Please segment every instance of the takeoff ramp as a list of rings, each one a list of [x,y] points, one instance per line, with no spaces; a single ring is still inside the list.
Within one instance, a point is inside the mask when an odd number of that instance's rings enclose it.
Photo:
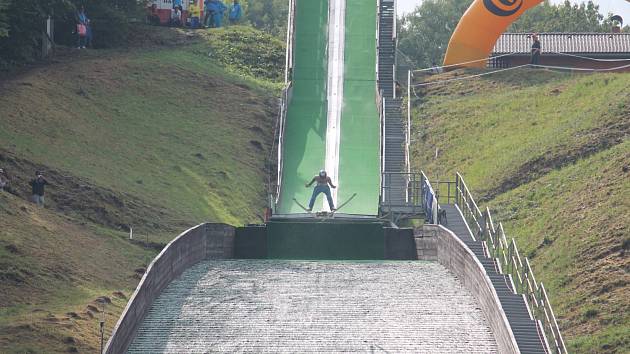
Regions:
[[[493,336],[474,298],[451,273],[438,263],[416,262],[321,262],[285,261],[236,261],[205,261],[189,269],[177,280],[171,283],[154,304],[129,349],[129,353],[285,352],[304,353],[310,352],[447,353],[497,353],[497,348]]]

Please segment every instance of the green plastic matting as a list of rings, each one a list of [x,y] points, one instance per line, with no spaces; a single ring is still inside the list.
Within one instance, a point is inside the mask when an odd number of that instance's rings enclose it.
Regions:
[[[369,215],[378,214],[380,179],[380,124],[376,101],[376,3],[372,1],[358,0],[346,0],[344,68],[344,104],[341,120],[341,131],[339,173],[339,187],[338,202],[341,203],[349,198],[354,193],[358,194],[343,210],[342,213]]]
[[[292,199],[295,198],[305,205],[308,201],[313,190],[304,186],[318,171],[324,167],[325,157],[327,110],[326,88],[327,74],[327,34],[328,0],[300,0],[296,2],[295,35],[295,65],[293,73],[293,89],[291,101],[288,108],[283,145],[283,175],[279,202],[276,213],[283,214],[304,212]]]

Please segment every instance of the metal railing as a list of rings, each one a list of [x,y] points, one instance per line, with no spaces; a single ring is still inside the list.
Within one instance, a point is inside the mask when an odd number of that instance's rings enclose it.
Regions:
[[[436,194],[438,201],[443,201],[446,195],[447,204],[453,201],[459,208],[474,237],[482,241],[487,256],[496,260],[500,273],[511,277],[514,283],[516,292],[524,296],[548,348],[552,353],[563,354],[568,352],[565,344],[543,283],[537,283],[528,258],[521,255],[513,238],[508,243],[502,223],[495,227],[489,208],[483,210],[479,208],[461,175],[457,172],[455,181],[440,181],[436,182],[438,190]]]
[[[376,86],[376,105],[379,113],[380,133],[379,140],[380,162],[380,173],[381,171],[380,183],[381,187],[383,184],[382,173],[384,172],[385,164],[385,113],[384,106],[385,108],[384,99],[382,96],[382,91],[378,89],[378,86]]]
[[[294,64],[294,41],[295,25],[294,21],[295,15],[295,0],[289,0],[289,10],[287,22],[287,36],[286,43],[285,66],[285,85],[288,85],[289,81],[291,81],[292,72]]]
[[[381,181],[382,181],[380,194],[381,200],[381,209],[390,212],[411,215],[425,214],[430,222],[437,219],[437,210],[438,204],[436,195],[429,181],[423,173],[389,172],[382,172]]]
[[[283,88],[279,106],[279,112],[274,139],[277,137],[278,142],[277,147],[277,174],[275,187],[269,180],[270,208],[275,211],[278,202],[280,197],[283,172],[283,161],[284,135],[286,123],[286,118],[288,107],[292,94],[292,78],[294,63],[294,44],[295,24],[294,20],[295,16],[296,4],[296,0],[289,0],[289,7],[286,44],[285,63],[285,87]]]

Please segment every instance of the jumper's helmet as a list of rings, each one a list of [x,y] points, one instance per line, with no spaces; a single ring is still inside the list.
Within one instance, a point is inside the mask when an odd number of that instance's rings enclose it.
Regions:
[[[319,176],[321,177],[325,177],[327,175],[326,171],[322,169],[322,170],[319,171]]]

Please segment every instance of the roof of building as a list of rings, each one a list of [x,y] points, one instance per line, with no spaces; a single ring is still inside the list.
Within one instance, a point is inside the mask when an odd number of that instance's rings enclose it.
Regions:
[[[541,44],[543,53],[555,52],[568,53],[593,54],[630,54],[630,33],[538,33]],[[526,54],[530,53],[532,41],[531,37],[531,33],[503,33],[497,41],[493,50],[493,54],[521,53]]]

